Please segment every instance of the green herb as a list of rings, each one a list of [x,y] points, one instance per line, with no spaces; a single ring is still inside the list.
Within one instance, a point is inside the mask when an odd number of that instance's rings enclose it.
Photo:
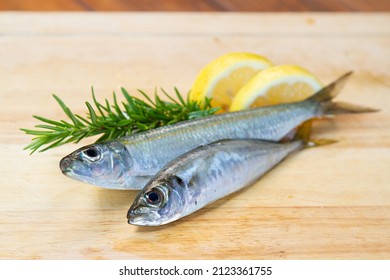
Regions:
[[[41,152],[68,143],[73,142],[77,143],[81,140],[85,138],[97,135],[101,135],[97,142],[116,138],[159,127],[172,124],[189,119],[193,119],[213,114],[220,109],[212,107],[208,98],[202,103],[183,98],[179,92],[175,87],[175,91],[178,100],[174,99],[163,90],[164,95],[168,97],[170,101],[162,101],[155,91],[154,100],[142,91],[138,91],[144,96],[146,101],[137,98],[132,96],[123,88],[121,90],[126,102],[118,103],[115,92],[114,92],[112,105],[106,98],[104,104],[98,103],[92,87],[92,93],[93,103],[86,102],[86,106],[88,110],[86,117],[75,114],[70,109],[58,96],[52,95],[70,120],[68,121],[61,120],[57,121],[38,116],[32,116],[43,123],[35,126],[36,129],[20,129],[27,134],[35,136],[30,144],[23,149],[29,149],[33,153],[38,150]]]

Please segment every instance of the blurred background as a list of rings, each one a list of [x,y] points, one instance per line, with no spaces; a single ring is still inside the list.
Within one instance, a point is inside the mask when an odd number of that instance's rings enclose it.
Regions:
[[[213,11],[250,12],[283,12],[287,11],[306,12],[371,12],[390,11],[390,0],[321,0],[236,0],[192,0],[188,1],[184,0],[166,0],[162,1],[148,0],[39,0],[0,0],[0,10],[19,11],[188,11],[209,12]]]

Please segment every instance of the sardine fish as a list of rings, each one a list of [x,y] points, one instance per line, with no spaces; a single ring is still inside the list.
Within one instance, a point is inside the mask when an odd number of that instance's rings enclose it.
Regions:
[[[144,226],[157,226],[169,223],[186,216],[217,200],[241,189],[253,183],[291,153],[304,147],[303,141],[295,141],[283,144],[251,139],[249,140],[222,140],[200,147],[188,152],[169,163],[158,172],[137,196],[129,210],[127,216],[129,224]]]
[[[223,139],[259,139],[271,141],[279,141],[300,124],[308,120],[336,112],[367,112],[372,110],[366,108],[346,107],[337,106],[332,100],[339,92],[352,72],[344,75],[306,100],[299,102],[252,109],[215,115],[193,120],[186,121],[113,140],[89,145],[77,150],[64,158],[60,162],[60,167],[64,175],[77,180],[111,189],[142,189],[147,182],[166,164],[175,158],[199,146]]]

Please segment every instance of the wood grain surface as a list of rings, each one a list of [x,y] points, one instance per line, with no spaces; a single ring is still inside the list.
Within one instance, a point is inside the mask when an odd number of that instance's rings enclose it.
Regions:
[[[252,0],[194,0],[190,1],[176,0],[153,1],[147,0],[64,0],[42,0],[38,1],[32,0],[2,0],[0,3],[0,10],[27,11],[196,11],[200,12],[209,11],[218,11],[265,12],[294,12],[310,11],[315,12],[357,12],[390,11],[390,0],[384,0],[368,1],[364,0],[271,0],[264,1]]]
[[[390,259],[390,254],[390,24],[389,14],[266,14],[120,13],[69,14],[19,13],[0,13],[0,138],[1,155],[0,168],[0,259]],[[170,90],[175,86],[185,92],[190,86],[201,67],[214,58],[230,51],[248,51],[265,55],[276,64],[298,64],[310,70],[326,84],[351,69],[356,71],[338,100],[374,107],[382,110],[374,114],[347,115],[315,122],[314,136],[339,140],[336,144],[302,151],[291,156],[251,187],[223,199],[194,214],[172,224],[155,228],[142,228],[126,224],[126,213],[137,192],[108,190],[74,181],[61,174],[58,163],[63,156],[91,140],[30,156],[21,149],[31,141],[18,128],[32,128],[36,123],[31,116],[35,114],[56,119],[65,117],[50,94],[56,93],[78,113],[85,112],[84,101],[91,100],[90,89],[92,84],[99,99],[108,98],[122,86],[134,93],[139,88],[151,93],[156,86]]]

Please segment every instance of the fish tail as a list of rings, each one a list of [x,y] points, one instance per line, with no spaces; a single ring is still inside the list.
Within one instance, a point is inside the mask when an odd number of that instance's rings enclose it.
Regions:
[[[311,100],[316,102],[320,104],[324,115],[329,115],[351,113],[364,113],[375,112],[379,111],[378,109],[341,102],[334,102],[332,101],[340,92],[353,72],[350,71],[339,78],[327,86],[320,90],[315,94],[306,100]]]
[[[313,102],[320,106],[319,116],[327,115],[357,113],[362,113],[375,112],[379,111],[378,109],[357,105],[341,102],[333,102],[333,100],[340,92],[353,72],[350,71],[316,93],[305,101]],[[283,138],[281,142],[287,142],[292,140],[301,141],[304,145],[304,147],[312,147],[326,145],[338,142],[332,139],[315,139],[311,138],[312,119],[311,119],[302,123],[302,124],[295,128]]]

